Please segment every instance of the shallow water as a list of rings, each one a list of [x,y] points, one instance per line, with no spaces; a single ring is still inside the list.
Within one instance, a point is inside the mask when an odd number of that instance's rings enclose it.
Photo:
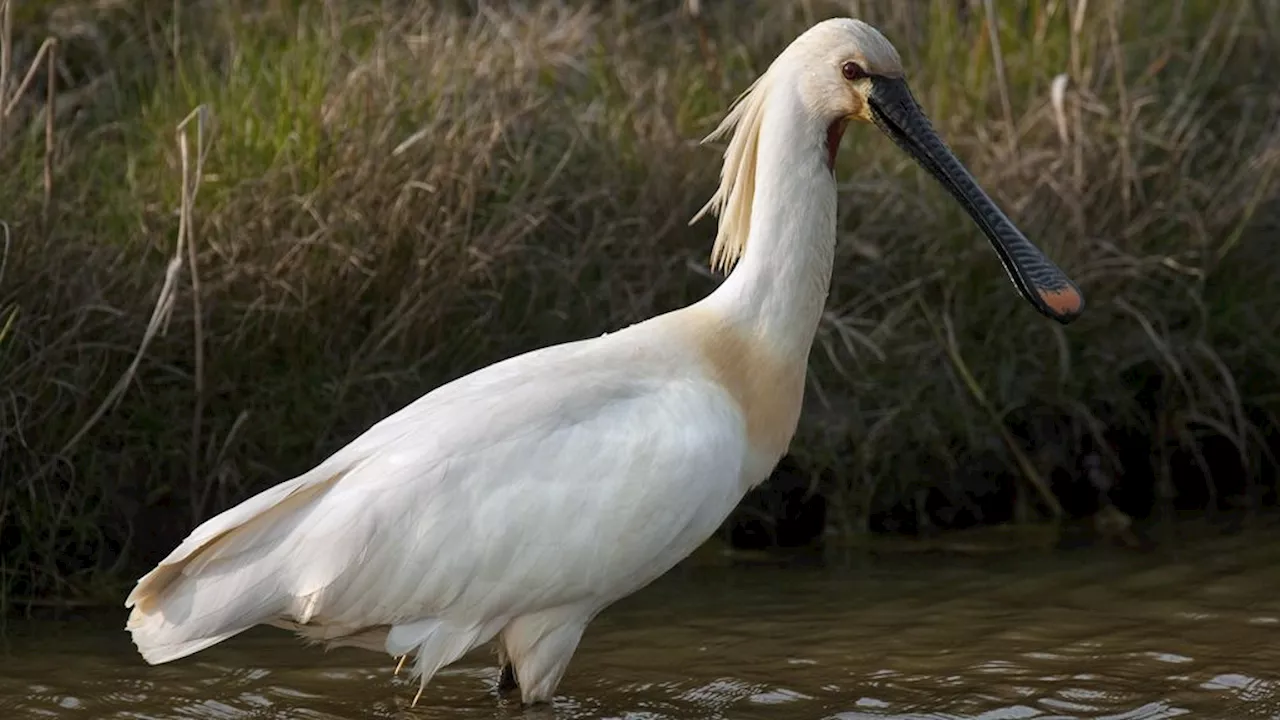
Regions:
[[[323,651],[302,646],[286,633],[267,629],[246,634],[186,660],[159,667],[145,667],[120,629],[124,611],[58,622],[10,619],[0,664],[0,718],[216,719],[491,718],[779,719],[783,720],[1105,718],[1280,718],[1280,528],[1167,545],[1154,552],[1096,549],[982,557],[895,554],[842,563],[683,567],[607,611],[590,627],[550,710],[526,711],[494,694],[496,675],[489,652],[479,651],[435,678],[416,709],[408,709],[416,687],[393,675],[388,657],[355,650]]]

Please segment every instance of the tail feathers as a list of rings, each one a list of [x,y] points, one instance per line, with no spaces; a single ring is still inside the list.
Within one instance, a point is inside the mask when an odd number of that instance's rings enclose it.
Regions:
[[[268,554],[265,558],[253,556],[241,567],[224,568],[225,572],[186,576],[177,571],[160,596],[150,596],[133,608],[126,625],[139,652],[149,664],[158,664],[181,658],[220,642],[286,611],[289,604],[288,588],[279,571],[280,562]]]
[[[295,563],[300,545],[306,541],[306,509],[342,474],[312,472],[264,491],[202,524],[153,570],[140,579],[124,604],[132,609],[126,627],[143,658],[150,664],[164,663],[195,653],[255,626],[286,614],[301,615],[300,622],[307,622],[318,601],[319,590],[331,582],[340,570],[341,557],[322,557],[300,569]]]
[[[254,546],[267,534],[279,534],[276,522],[282,516],[306,503],[338,480],[342,474],[333,474],[318,482],[310,473],[270,488],[202,523],[154,569],[142,577],[126,600],[125,607],[140,607],[145,610],[148,603],[161,596],[167,587],[180,575],[190,575],[197,572],[206,564],[215,560],[228,560],[238,552]],[[241,531],[232,536],[233,531]]]
[[[185,657],[217,644],[249,628],[242,628],[234,631],[184,642],[164,643],[161,635],[157,633],[138,632],[131,624],[128,629],[133,632],[135,645],[146,662],[151,665],[157,665]]]

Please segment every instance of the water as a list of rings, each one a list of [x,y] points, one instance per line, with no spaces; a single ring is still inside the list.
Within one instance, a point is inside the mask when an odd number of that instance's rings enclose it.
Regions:
[[[1151,553],[1101,548],[979,557],[891,554],[839,564],[798,563],[684,567],[606,612],[590,627],[551,710],[525,711],[495,695],[496,674],[489,652],[480,651],[436,677],[416,709],[408,708],[416,687],[393,675],[390,658],[362,651],[305,648],[285,633],[264,628],[172,665],[145,667],[121,630],[123,611],[57,622],[11,620],[0,663],[0,718],[343,720],[351,718],[626,718],[640,720],[711,718],[795,720],[1101,718],[1128,720],[1182,717],[1235,719],[1280,717],[1280,529],[1264,529],[1253,533],[1166,545]]]

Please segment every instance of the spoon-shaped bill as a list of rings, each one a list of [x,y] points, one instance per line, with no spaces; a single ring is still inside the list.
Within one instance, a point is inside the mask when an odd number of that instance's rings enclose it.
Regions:
[[[873,122],[949,190],[988,237],[1011,280],[1022,296],[1044,315],[1065,324],[1077,318],[1084,308],[1084,296],[1073,281],[1021,233],[983,190],[937,134],[911,93],[903,79],[874,76],[868,103]]]

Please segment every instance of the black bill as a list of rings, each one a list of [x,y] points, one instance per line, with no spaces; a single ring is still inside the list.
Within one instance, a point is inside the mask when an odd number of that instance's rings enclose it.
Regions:
[[[1020,232],[983,190],[936,133],[903,80],[883,77],[874,77],[868,103],[874,123],[948,189],[988,237],[1010,278],[1022,296],[1044,315],[1065,324],[1077,318],[1084,308],[1084,298],[1077,286],[1050,260]]]

